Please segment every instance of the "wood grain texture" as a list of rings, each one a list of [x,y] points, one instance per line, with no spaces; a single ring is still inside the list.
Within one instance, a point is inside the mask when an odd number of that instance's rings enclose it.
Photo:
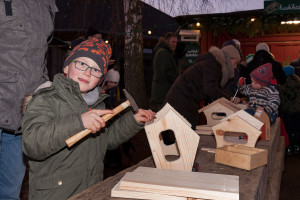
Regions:
[[[213,199],[225,200],[234,199],[239,199],[239,177],[230,175],[215,174],[195,172],[190,172],[171,170],[167,170],[155,168],[151,168],[139,167],[135,171],[127,173],[123,178],[120,184],[121,189],[154,193],[183,197],[190,197],[194,198]]]
[[[151,123],[149,123],[145,126],[145,130],[152,153],[153,158],[155,162],[157,168],[179,170],[192,171],[192,168],[197,150],[200,138],[190,127],[185,121],[181,115],[173,109],[168,105],[158,112],[158,118]],[[176,143],[167,147],[162,140],[160,133],[167,130],[172,130],[176,138]],[[180,157],[177,160],[167,161],[165,155],[176,155]]]
[[[244,146],[242,145],[231,145],[229,146],[222,147],[216,149],[215,157],[215,161],[222,164],[231,166],[247,170],[251,170],[256,168],[267,164],[268,154],[267,150]]]
[[[235,144],[225,141],[224,137],[227,131],[228,132],[245,133],[248,137],[248,138],[245,144],[242,144],[246,146],[254,147],[260,134],[261,134],[261,131],[260,131],[243,119],[238,115],[234,115],[234,116],[224,121],[219,124],[212,127],[216,140],[217,144],[217,148],[219,148],[228,145]],[[255,118],[250,115],[250,117],[254,118],[256,120]]]

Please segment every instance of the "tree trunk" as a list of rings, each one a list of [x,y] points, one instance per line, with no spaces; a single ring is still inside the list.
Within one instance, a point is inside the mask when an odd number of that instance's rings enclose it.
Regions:
[[[141,5],[140,0],[123,0],[124,2],[125,29],[125,37],[124,60],[124,78],[125,86],[126,90],[130,93],[135,100],[138,106],[142,108],[147,108],[148,106],[147,98],[146,93],[144,73],[143,58],[143,48],[142,25],[142,20]]]

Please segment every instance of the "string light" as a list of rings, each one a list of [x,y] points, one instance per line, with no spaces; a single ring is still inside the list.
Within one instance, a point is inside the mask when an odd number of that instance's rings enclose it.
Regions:
[[[255,18],[251,18],[251,22],[254,22],[256,19]]]
[[[300,20],[295,20],[293,21],[282,21],[281,24],[300,24]]]
[[[197,22],[196,25],[198,27],[201,25],[200,22]]]
[[[106,40],[105,39],[105,43],[108,43],[110,41]]]
[[[152,34],[151,30],[148,30],[148,34],[151,35]]]

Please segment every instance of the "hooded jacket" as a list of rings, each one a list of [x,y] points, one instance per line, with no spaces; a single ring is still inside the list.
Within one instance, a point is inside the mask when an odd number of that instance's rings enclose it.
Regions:
[[[153,69],[154,71],[152,85],[151,100],[155,102],[162,103],[164,102],[165,96],[172,85],[174,81],[175,81],[179,74],[178,69],[171,50],[168,43],[165,39],[161,37],[158,42],[154,49],[155,53],[154,59],[153,62]]]
[[[23,152],[28,156],[30,168],[29,173],[29,199],[45,200],[48,199],[66,199],[90,187],[103,179],[103,160],[107,149],[112,149],[116,148],[122,143],[128,140],[144,127],[137,123],[134,118],[132,112],[126,113],[107,128],[104,128],[95,134],[90,134],[69,149],[66,145],[65,140],[77,133],[85,129],[81,118],[81,114],[87,112],[89,108],[81,95],[78,83],[70,79],[65,77],[61,74],[57,74],[54,78],[53,84],[49,87],[38,90],[33,96],[28,105],[22,121],[22,126],[23,134],[22,138]],[[104,94],[102,89],[99,86],[99,98],[90,108],[93,109],[105,109],[105,105],[103,101],[108,95]]]
[[[234,70],[229,56],[225,52],[220,49],[216,47],[211,47],[207,53],[201,55],[197,58],[197,62],[178,77],[167,94],[165,101],[165,103],[168,103],[172,106],[191,123],[194,129],[200,122],[200,117],[198,111],[198,105],[200,101],[209,100],[216,100],[219,98],[224,97],[230,100],[230,94],[223,88],[229,79],[234,77]]]

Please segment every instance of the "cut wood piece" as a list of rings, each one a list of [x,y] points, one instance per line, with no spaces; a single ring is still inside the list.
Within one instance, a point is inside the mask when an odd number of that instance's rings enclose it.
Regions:
[[[198,125],[200,126],[196,126],[196,128],[195,132],[200,135],[213,135],[213,133],[212,126],[210,125]]]
[[[167,195],[156,193],[143,192],[128,190],[124,190],[120,189],[120,182],[118,182],[111,191],[111,197],[128,198],[138,199],[155,200],[187,200],[187,198],[185,197],[180,197]],[[122,179],[121,180],[122,182]]]
[[[225,135],[228,133],[242,133],[247,135],[247,139],[243,145],[247,146],[254,147],[260,134],[261,134],[261,131],[250,124],[249,122],[254,122],[252,121],[258,120],[244,111],[241,111],[247,113],[245,115],[243,112],[242,118],[240,118],[240,115],[236,115],[236,113],[233,114],[233,117],[228,118],[227,120],[222,122],[219,124],[212,127],[216,139],[217,147],[218,148],[228,145],[236,144],[233,142],[229,142],[229,140],[225,140]],[[255,120],[251,119],[254,118]],[[246,119],[247,121],[243,120]]]
[[[191,125],[173,108],[167,103],[156,115],[156,119],[152,122],[145,125],[145,129],[148,140],[152,153],[155,164],[157,168],[179,170],[188,171],[192,171],[193,166],[200,138],[191,128]],[[176,139],[175,143],[170,145],[165,145],[161,136],[161,132],[168,131],[173,132]],[[174,155],[180,157],[176,160],[168,161],[165,157],[169,155]]]
[[[215,158],[215,162],[247,170],[251,170],[256,168],[267,164],[267,160],[268,152],[267,150],[250,147],[239,145],[229,145],[231,146],[226,146],[219,148],[216,149]]]
[[[254,116],[256,118],[264,124],[261,129],[261,133],[262,132],[260,136],[261,140],[270,140],[270,120],[268,116],[265,111],[264,111],[262,107],[259,107],[257,110],[257,111]]]
[[[210,148],[202,147],[201,150],[206,151],[210,153],[215,153],[216,151],[216,149],[214,148]]]
[[[202,108],[198,110],[199,113],[203,112],[205,114],[207,122],[207,125],[211,125],[212,126],[217,124],[220,123],[220,120],[242,109],[240,109],[240,108],[230,101],[223,97]]]
[[[135,171],[126,173],[122,180],[119,187],[123,190],[129,190],[145,192],[152,193],[156,193],[173,196],[196,198],[209,199],[217,199],[224,200],[235,199],[239,199],[239,177],[230,175],[215,174],[195,172],[188,172],[182,171],[168,170],[153,168],[139,167]]]

